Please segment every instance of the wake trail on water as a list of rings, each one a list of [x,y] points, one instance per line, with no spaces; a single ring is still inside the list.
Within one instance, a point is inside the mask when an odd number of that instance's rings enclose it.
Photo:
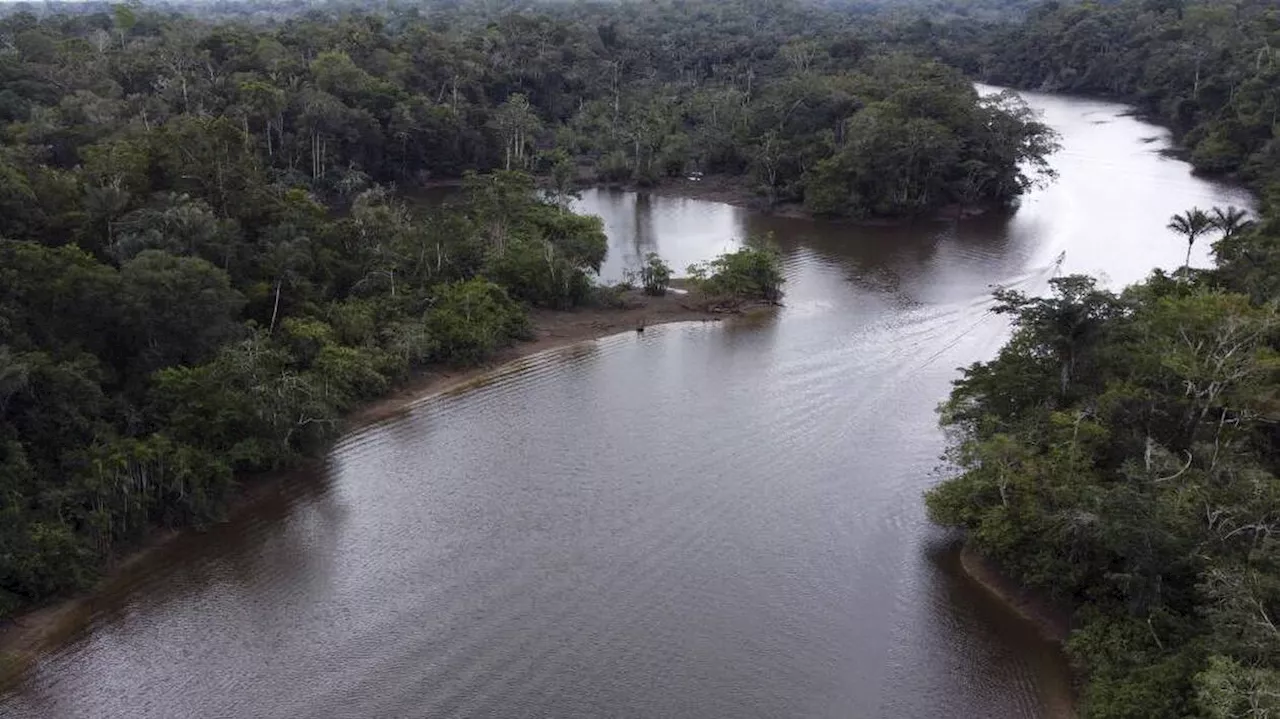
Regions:
[[[930,356],[920,365],[911,370],[910,374],[915,374],[928,368],[932,363],[952,349],[989,320],[995,313],[995,300],[990,294],[968,306],[972,307],[989,305],[974,323],[956,335],[946,344]],[[1004,290],[1024,288],[1033,283],[1039,287],[1047,286],[1047,280],[1059,275],[1067,254],[1063,250],[1051,264],[1033,270],[1017,277],[1006,283],[992,286],[995,290]]]

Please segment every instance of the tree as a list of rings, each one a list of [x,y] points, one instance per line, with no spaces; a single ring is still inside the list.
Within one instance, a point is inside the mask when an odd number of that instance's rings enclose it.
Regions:
[[[272,227],[264,236],[264,247],[262,253],[262,266],[268,277],[272,278],[274,287],[273,292],[271,316],[268,325],[268,334],[274,332],[278,319],[283,291],[287,288],[293,289],[300,286],[306,282],[306,273],[312,266],[312,251],[310,238],[301,234],[292,224]]]
[[[1193,208],[1183,213],[1173,216],[1167,226],[1170,230],[1186,238],[1187,244],[1187,253],[1183,268],[1184,272],[1189,272],[1191,255],[1192,250],[1197,239],[1214,228],[1213,218],[1198,208]]]
[[[997,303],[993,310],[996,314],[1013,314],[1015,327],[1025,334],[1027,340],[1047,349],[1058,365],[1059,391],[1065,397],[1079,367],[1102,340],[1101,336],[1109,322],[1120,310],[1120,305],[1115,295],[1097,288],[1094,278],[1079,275],[1050,279],[1053,297],[1032,299],[1017,291],[997,290],[994,294]]]
[[[706,263],[690,266],[688,270],[693,285],[705,304],[712,305],[728,304],[735,305],[745,302],[766,302],[772,304],[780,301],[785,280],[777,252],[768,247],[759,249],[748,246],[734,252],[724,254]]]
[[[500,255],[504,252],[510,234],[527,209],[532,203],[533,179],[524,173],[513,171],[501,171],[488,175],[469,173],[463,177],[463,191],[467,201],[466,206],[468,213],[483,230],[490,248],[495,253]]]
[[[7,345],[0,345],[0,420],[4,419],[10,399],[27,388],[29,381],[29,369],[20,357],[15,356]]]
[[[655,252],[646,254],[645,262],[640,271],[641,282],[645,293],[652,296],[661,296],[665,295],[671,280],[671,268]]]
[[[1242,232],[1246,231],[1252,227],[1253,223],[1248,217],[1248,213],[1233,206],[1230,206],[1224,210],[1218,207],[1213,207],[1211,221],[1213,228],[1222,233],[1222,239],[1229,241]]]
[[[126,37],[136,25],[138,21],[136,13],[133,10],[138,6],[131,3],[129,4],[119,3],[112,6],[114,24],[119,35],[122,50],[125,49]]]
[[[141,374],[175,364],[196,364],[210,357],[222,343],[232,338],[236,332],[235,316],[244,303],[243,297],[232,288],[227,274],[201,258],[179,257],[157,250],[145,250],[121,268],[121,303],[125,321],[139,365],[136,369]]]
[[[496,351],[517,339],[528,336],[529,330],[525,314],[501,287],[485,280],[474,279],[440,287],[425,318],[426,331],[437,341],[437,361],[461,364],[476,364],[487,359]]]
[[[238,228],[230,221],[220,218],[208,205],[185,194],[172,193],[159,197],[152,205],[130,212],[115,222],[113,241],[107,251],[115,261],[124,263],[146,249],[163,250],[171,254],[200,257],[229,271],[240,244]]]
[[[258,79],[245,79],[240,82],[238,90],[245,108],[247,123],[251,118],[261,124],[267,152],[269,159],[274,157],[278,146],[283,145],[284,120],[283,113],[287,106],[287,98],[285,92],[266,81]]]
[[[567,211],[572,199],[581,196],[575,191],[576,173],[576,168],[569,154],[561,149],[541,154],[541,163],[549,167],[552,181],[552,195],[554,203],[563,210]]]
[[[790,3],[543,4],[516,12],[506,4],[301,14],[288,7],[221,3],[186,13],[131,4],[99,9],[0,7],[0,256],[0,615],[89,583],[120,540],[160,527],[216,521],[235,477],[292,463],[330,438],[343,411],[423,364],[480,361],[529,331],[524,306],[567,308],[590,299],[608,246],[600,221],[571,213],[569,193],[581,169],[604,181],[650,184],[692,169],[755,185],[768,200],[841,216],[929,216],[945,208],[1004,206],[1050,175],[1054,136],[1012,93],[980,98],[969,79],[1123,97],[1175,128],[1198,171],[1230,173],[1258,189],[1280,180],[1280,62],[1272,1],[1028,3],[1017,0],[858,0],[849,8]],[[1265,623],[1275,615],[1276,377],[1274,301],[1280,294],[1279,198],[1262,196],[1255,226],[1229,208],[1218,217],[1217,269],[1179,283],[1161,274],[1117,297],[1079,281],[1038,299],[1005,294],[997,308],[1015,318],[1015,337],[994,361],[966,369],[943,416],[961,438],[954,458],[962,473],[929,504],[1021,580],[1090,605],[1072,649],[1087,677],[1085,697],[1094,716],[1244,712],[1265,705],[1275,651]],[[785,275],[779,257],[756,246],[693,269],[695,298],[724,309],[779,300]],[[462,179],[465,197],[445,208],[401,199],[425,180]],[[646,257],[649,290],[660,291],[670,268]]]
[[[1208,668],[1195,676],[1197,703],[1204,716],[1214,719],[1266,719],[1280,713],[1280,673],[1274,669],[1246,665],[1227,657],[1215,656],[1210,659]]]
[[[503,138],[505,156],[504,169],[509,171],[515,169],[528,169],[528,149],[541,125],[526,96],[515,92],[495,112],[494,124]]]

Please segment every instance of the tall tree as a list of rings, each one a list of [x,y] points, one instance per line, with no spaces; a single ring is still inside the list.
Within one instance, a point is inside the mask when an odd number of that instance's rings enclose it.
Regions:
[[[1172,216],[1167,226],[1168,229],[1184,237],[1187,243],[1187,251],[1183,271],[1189,271],[1192,250],[1198,238],[1215,228],[1213,219],[1206,213],[1198,208],[1193,208],[1182,213]]]

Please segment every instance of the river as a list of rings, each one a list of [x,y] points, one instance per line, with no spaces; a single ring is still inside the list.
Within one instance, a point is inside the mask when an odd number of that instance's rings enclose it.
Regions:
[[[1113,288],[1181,263],[1186,247],[1163,227],[1169,215],[1191,207],[1250,203],[1244,192],[1193,177],[1184,163],[1162,156],[1169,134],[1105,102],[1030,94],[1026,98],[1063,137],[1056,184],[1033,193],[1010,216],[879,229],[764,216],[719,203],[602,190],[585,193],[578,209],[604,216],[612,247],[603,275],[617,276],[651,250],[681,266],[732,247],[744,237],[772,232],[784,252],[788,297],[778,314],[749,321],[663,326],[540,355],[498,371],[483,387],[420,402],[410,411],[345,435],[315,472],[301,473],[221,526],[168,543],[123,574],[106,592],[85,632],[36,664],[22,684],[0,700],[0,716],[13,717],[1034,717],[1057,713],[1069,697],[1066,663],[1058,650],[959,571],[951,538],[926,522],[920,494],[935,482],[944,440],[933,413],[961,366],[991,357],[1008,335],[1006,319],[989,314],[993,284],[1042,293],[1056,271],[1099,273]]]

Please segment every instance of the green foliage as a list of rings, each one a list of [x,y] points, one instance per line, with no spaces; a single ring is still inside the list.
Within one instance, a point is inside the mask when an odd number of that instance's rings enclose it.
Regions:
[[[887,3],[869,0],[838,8],[791,4],[581,4],[388,10],[387,18],[336,6],[278,23],[281,8],[229,3],[198,10],[234,18],[182,17],[136,5],[0,9],[0,35],[14,51],[0,58],[0,615],[88,584],[106,557],[150,528],[216,521],[239,475],[286,465],[332,436],[342,412],[425,364],[481,362],[530,331],[522,303],[557,308],[618,297],[592,286],[607,247],[600,221],[567,213],[567,194],[580,167],[607,181],[653,184],[692,171],[746,177],[769,202],[802,202],[815,212],[851,216],[924,214],[946,206],[1008,203],[1043,175],[1054,137],[1010,95],[981,100],[955,66],[1000,82],[1129,96],[1178,128],[1201,169],[1239,173],[1262,188],[1278,168],[1276,27],[1270,1],[1056,3],[1028,11],[1013,0],[905,0],[876,16]],[[1077,277],[1046,301],[1002,294],[999,309],[1017,317],[1017,334],[996,360],[966,370],[944,415],[958,433],[957,476],[928,497],[935,519],[969,529],[974,542],[1027,582],[1101,611],[1073,647],[1090,677],[1089,711],[1098,715],[1231,714],[1270,708],[1277,648],[1264,623],[1276,615],[1274,418],[1275,298],[1280,295],[1280,234],[1271,213],[1252,226],[1222,213],[1216,270],[1153,280],[1116,298]],[[693,269],[695,290],[711,305],[780,300],[783,276],[775,253],[749,248]],[[419,217],[386,189],[463,177],[460,206]],[[551,174],[556,202],[538,201],[531,169]],[[665,265],[649,260],[646,290],[665,286]]]
[[[1192,250],[1197,239],[1211,230],[1215,227],[1215,222],[1211,216],[1198,208],[1193,208],[1181,214],[1174,215],[1167,226],[1168,229],[1186,238],[1187,242],[1187,251],[1186,260],[1183,267],[1184,271],[1190,271],[1190,258]]]
[[[915,38],[902,31],[894,40],[913,46],[926,45],[943,58],[991,82],[1010,86],[1118,97],[1139,103],[1147,113],[1178,129],[1193,164],[1201,171],[1213,173],[1242,173],[1260,186],[1276,178],[1277,163],[1264,161],[1276,142],[1276,119],[1280,106],[1280,59],[1277,55],[1275,3],[1270,0],[1236,0],[1229,3],[1210,0],[1120,0],[1102,3],[1043,3],[1027,14],[1025,23],[969,19],[936,27],[929,38]]]
[[[1197,709],[1208,719],[1263,719],[1280,712],[1280,670],[1245,665],[1226,657],[1214,656],[1209,659],[1207,668],[1195,677]]]
[[[508,244],[502,252],[494,254],[486,264],[484,275],[509,288],[513,297],[531,304],[556,308],[567,308],[583,302],[591,289],[591,282],[587,275],[569,261],[552,242],[545,240],[518,240]]]
[[[482,362],[515,340],[528,338],[530,334],[527,316],[499,285],[481,279],[441,286],[423,322],[427,332],[437,343],[436,360],[459,364],[474,364]]]
[[[1007,204],[1033,184],[1034,178],[1023,174],[1023,166],[1046,172],[1045,158],[1056,149],[1053,132],[1034,119],[1022,100],[1010,95],[980,101],[968,82],[938,66],[915,65],[902,58],[893,58],[893,64],[877,69],[884,74],[860,81],[874,94],[858,93],[874,99],[845,122],[842,141],[831,156],[818,161],[805,180],[805,204],[812,212],[831,215],[874,216],[918,215],[948,205]]]
[[[1264,229],[1246,227],[1240,212],[1219,210],[1178,215],[1170,227],[1191,239],[1224,227],[1218,255],[1234,259],[1209,272],[1184,271],[1177,282],[1160,273],[1116,297],[1082,276],[1056,279],[1049,299],[998,291],[995,311],[1013,315],[1015,334],[996,359],[964,370],[942,412],[942,422],[956,434],[949,456],[956,475],[926,493],[926,503],[933,521],[965,529],[972,545],[1024,584],[1039,588],[1077,610],[1069,650],[1087,680],[1081,695],[1084,713],[1092,717],[1265,716],[1274,707],[1280,637],[1271,618],[1280,607],[1280,553],[1273,535],[1280,527],[1280,479],[1276,475],[1272,422],[1280,408],[1275,389],[1280,378],[1280,320],[1275,303],[1238,292],[1254,286],[1253,266],[1242,258],[1272,244]]]
[[[671,280],[672,270],[657,254],[651,252],[646,255],[645,262],[640,271],[640,280],[645,294],[653,296],[661,296],[665,295]]]
[[[621,151],[614,151],[604,155],[598,162],[596,169],[598,178],[605,182],[624,182],[631,178],[632,170],[625,153]]]
[[[745,247],[737,251],[724,254],[706,263],[690,266],[688,270],[693,287],[703,302],[709,305],[738,304],[745,302],[760,302],[775,303],[781,300],[785,279],[781,271],[780,258],[776,251],[766,245],[764,248]]]
[[[0,21],[0,32],[20,53],[2,62],[0,181],[0,302],[0,615],[89,583],[105,558],[154,527],[214,522],[226,506],[236,474],[285,466],[332,435],[341,413],[427,362],[476,362],[528,331],[523,311],[500,286],[472,278],[488,266],[530,301],[564,307],[583,300],[607,249],[600,222],[536,200],[532,178],[516,172],[473,176],[470,201],[457,210],[417,219],[378,183],[494,169],[502,158],[489,127],[505,132],[512,166],[523,166],[542,129],[536,97],[503,92],[507,104],[487,102],[490,90],[510,83],[509,69],[469,77],[454,61],[469,41],[415,23],[401,33],[354,21],[389,50],[372,54],[344,42],[312,42],[328,25],[307,21],[307,29],[256,29],[176,18],[123,4],[87,23],[60,17],[15,16]],[[565,183],[572,156],[558,157],[555,170]],[[425,46],[443,50],[439,57],[410,57]],[[444,103],[438,74],[452,83]]]
[[[199,363],[237,332],[236,318],[244,300],[230,285],[230,279],[225,273],[202,259],[191,257],[176,257],[159,250],[146,250],[122,266],[120,296],[121,310],[126,323],[132,330],[134,345],[145,371],[170,365]]]
[[[537,200],[533,195],[531,178],[520,173],[502,172],[489,177],[469,176],[464,187],[470,199],[470,213],[473,224],[479,228],[485,245],[484,275],[509,289],[512,297],[534,305],[566,309],[584,302],[590,292],[592,280],[588,273],[597,273],[607,251],[607,241],[600,218],[574,215],[559,205]]]

